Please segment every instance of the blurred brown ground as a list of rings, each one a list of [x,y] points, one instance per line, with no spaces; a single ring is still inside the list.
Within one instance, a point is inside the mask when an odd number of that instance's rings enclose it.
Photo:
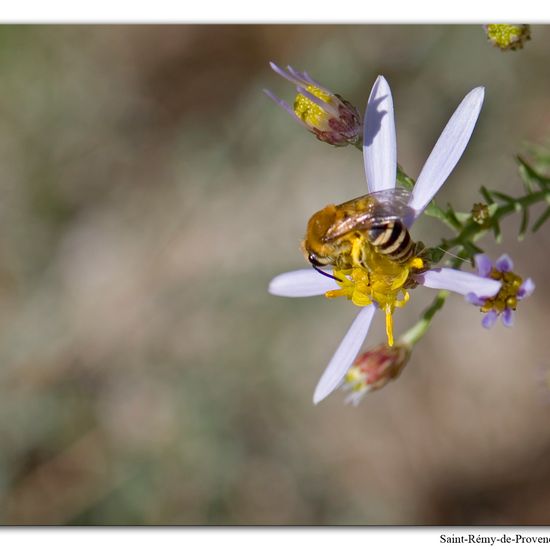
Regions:
[[[353,316],[351,305],[318,299],[290,300],[267,295],[267,283],[276,273],[305,266],[298,247],[309,215],[329,202],[340,202],[366,192],[361,156],[356,150],[331,148],[312,139],[260,92],[265,87],[290,100],[292,89],[267,68],[270,60],[304,69],[363,109],[374,78],[383,73],[392,85],[398,128],[399,162],[415,177],[451,112],[468,90],[479,84],[487,87],[486,103],[469,149],[438,198],[469,209],[481,184],[513,194],[521,193],[513,157],[529,142],[542,143],[550,137],[549,27],[533,26],[533,40],[520,52],[502,53],[487,44],[480,26],[3,26],[0,37],[0,522],[7,524],[550,524],[550,389],[544,381],[549,369],[549,227],[517,244],[517,217],[507,220],[501,246],[482,241],[492,255],[510,252],[520,273],[535,278],[537,293],[519,309],[515,329],[482,330],[478,311],[456,297],[451,300],[397,382],[370,396],[357,408],[344,406],[340,393],[315,408],[311,403],[313,387]],[[410,326],[433,294],[420,288],[396,319],[398,332]],[[428,219],[415,226],[415,237],[430,243],[442,228]],[[374,345],[383,339],[383,322],[378,318],[367,342]]]

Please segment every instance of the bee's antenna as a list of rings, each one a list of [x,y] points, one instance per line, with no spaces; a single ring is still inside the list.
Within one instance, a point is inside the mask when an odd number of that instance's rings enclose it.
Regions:
[[[463,258],[459,256],[449,252],[438,246],[436,248],[444,252],[444,254],[447,254],[457,259],[459,259],[465,261],[468,259],[464,258]]]
[[[319,273],[327,277],[335,280],[338,282],[342,282],[342,280],[334,276],[323,271],[313,264],[311,264],[314,269]]]

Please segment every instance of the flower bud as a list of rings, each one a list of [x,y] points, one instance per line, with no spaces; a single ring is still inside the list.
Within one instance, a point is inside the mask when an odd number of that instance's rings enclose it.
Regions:
[[[391,347],[383,343],[370,349],[358,356],[353,365],[347,372],[343,388],[351,393],[345,401],[357,405],[366,393],[380,389],[392,380],[398,377],[407,363],[411,354],[411,348],[407,345],[399,342]]]
[[[297,92],[292,108],[284,101],[278,98],[270,91],[264,90],[267,95],[283,108],[299,123],[316,136],[319,140],[335,146],[342,146],[359,143],[362,133],[362,127],[361,118],[357,109],[350,103],[339,95],[333,93],[314,80],[306,73],[301,73],[288,66],[286,71],[271,63],[272,69],[278,74],[294,84]]]
[[[471,213],[472,218],[474,222],[480,225],[486,225],[490,218],[490,211],[488,205],[481,203],[475,203],[472,208]]]

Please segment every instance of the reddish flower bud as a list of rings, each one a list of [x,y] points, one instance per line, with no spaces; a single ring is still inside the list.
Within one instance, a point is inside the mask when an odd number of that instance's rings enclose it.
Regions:
[[[370,349],[358,356],[353,365],[349,370],[345,378],[344,389],[351,392],[346,401],[357,405],[363,396],[368,392],[380,389],[385,386],[388,382],[398,377],[407,363],[411,353],[410,347],[404,344],[398,342],[392,347],[382,344]]]

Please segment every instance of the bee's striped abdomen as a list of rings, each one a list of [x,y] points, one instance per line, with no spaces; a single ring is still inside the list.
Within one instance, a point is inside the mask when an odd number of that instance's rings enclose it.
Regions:
[[[376,248],[378,252],[386,256],[391,260],[398,263],[404,263],[412,257],[414,250],[414,244],[406,227],[400,220],[394,220],[390,221],[386,221],[372,225],[367,232],[369,241]]]

